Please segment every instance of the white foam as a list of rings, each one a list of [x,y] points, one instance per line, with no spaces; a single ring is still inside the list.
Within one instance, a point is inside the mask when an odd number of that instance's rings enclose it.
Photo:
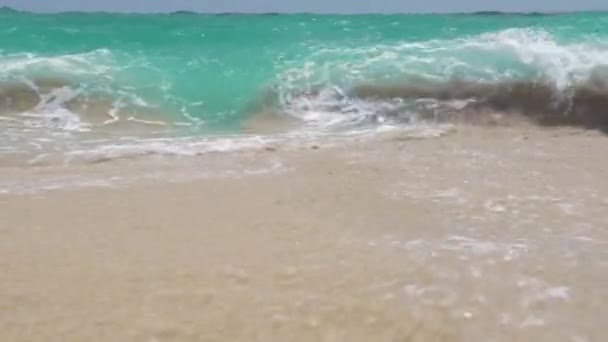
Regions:
[[[92,142],[79,148],[66,152],[66,162],[96,162],[102,160],[107,160],[129,158],[148,155],[189,156],[194,156],[207,153],[220,152],[228,152],[249,149],[261,148],[277,140],[271,137],[251,136],[247,137],[231,136],[229,137],[207,138],[194,138],[190,137],[184,138],[140,139],[125,139]]]
[[[506,30],[449,40],[432,40],[421,42],[402,42],[394,44],[380,44],[372,46],[342,47],[311,46],[311,55],[303,62],[279,60],[277,68],[286,70],[277,76],[276,87],[286,113],[299,119],[315,128],[325,128],[337,125],[351,125],[372,120],[381,123],[387,120],[383,113],[399,113],[404,117],[412,116],[415,120],[415,109],[405,107],[398,100],[384,101],[365,101],[348,98],[348,88],[357,83],[370,83],[403,82],[413,78],[434,81],[447,81],[455,79],[487,82],[535,77],[551,82],[559,89],[565,89],[574,83],[594,77],[608,61],[608,45],[590,37],[582,37],[576,41],[560,41],[548,31],[540,28],[512,28]],[[456,109],[464,107],[470,103],[464,100],[448,104],[442,103]]]
[[[111,60],[112,56],[110,51],[106,49],[98,49],[90,52],[77,54],[67,54],[55,56],[40,56],[29,53],[25,53],[5,55],[0,58],[0,74],[5,75],[17,74],[21,75],[26,74],[38,74],[45,71],[49,71],[63,75],[96,75],[101,77],[109,75],[111,68]]]
[[[424,240],[418,239],[399,243],[406,251],[425,254],[431,251],[435,253],[455,253],[465,257],[473,256],[474,257],[486,257],[497,256],[501,257],[506,261],[517,259],[526,254],[530,248],[527,244],[521,241],[509,241],[511,242],[483,240],[474,237],[458,236],[455,235],[436,240]]]
[[[79,131],[81,132],[90,130],[89,125],[81,121],[79,116],[64,107],[65,103],[69,102],[79,95],[79,91],[66,87],[53,89],[48,93],[39,93],[40,101],[32,110],[22,113],[18,116],[24,119],[20,122],[28,127],[43,128],[51,128],[69,131]],[[38,88],[32,85],[32,88],[38,91]]]
[[[110,117],[111,118],[105,121],[104,120],[104,124],[110,124],[118,122],[120,119],[118,113],[121,107],[121,105],[119,101],[118,101],[113,104],[112,108],[107,112]]]

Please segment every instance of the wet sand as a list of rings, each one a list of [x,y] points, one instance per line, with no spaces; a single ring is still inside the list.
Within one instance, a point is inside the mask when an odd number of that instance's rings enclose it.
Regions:
[[[131,181],[107,187],[83,186],[0,194],[0,341],[553,341],[608,341],[605,325],[608,312],[608,161],[605,157],[608,138],[597,132],[568,129],[512,128],[466,128],[436,138],[414,139],[394,131],[376,138],[289,148],[278,145],[254,151],[211,154],[180,159],[124,160],[68,167],[8,168],[0,170],[2,179],[27,181],[70,174],[102,179],[132,174]],[[154,170],[156,178],[144,177]]]

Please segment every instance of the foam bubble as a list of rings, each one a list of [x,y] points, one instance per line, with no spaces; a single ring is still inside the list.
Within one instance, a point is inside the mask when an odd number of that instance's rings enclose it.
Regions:
[[[50,72],[62,75],[87,75],[106,76],[112,71],[112,55],[109,49],[98,49],[90,52],[74,54],[65,54],[54,56],[37,55],[32,53],[21,53],[1,56],[0,61],[0,75],[6,77],[11,75],[38,74],[42,74]]]

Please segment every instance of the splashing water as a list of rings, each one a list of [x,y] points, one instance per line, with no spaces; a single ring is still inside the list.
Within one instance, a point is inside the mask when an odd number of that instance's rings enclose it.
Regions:
[[[425,122],[449,121],[463,113],[485,111],[522,112],[540,124],[564,124],[606,129],[608,122],[603,110],[608,104],[607,68],[608,58],[608,37],[601,29],[608,21],[605,13],[587,13],[543,16],[403,15],[327,16],[309,15],[204,15],[66,14],[40,15],[3,10],[0,16],[0,123],[5,133],[0,140],[0,153],[34,153],[81,149],[83,140],[115,144],[123,138],[160,139],[195,137],[203,139],[219,134],[242,135],[247,124],[263,113],[301,123],[290,128],[308,132],[345,131],[388,125],[415,125]]]

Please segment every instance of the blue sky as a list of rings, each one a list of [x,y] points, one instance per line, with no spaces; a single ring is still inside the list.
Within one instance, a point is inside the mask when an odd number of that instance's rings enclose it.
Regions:
[[[397,12],[456,12],[486,10],[517,11],[562,11],[604,9],[608,9],[608,0],[0,0],[0,6],[7,6],[24,10],[45,12],[66,11],[97,11],[162,12],[180,10],[186,10],[204,12],[328,12],[336,13],[363,12],[380,12],[384,13]]]

